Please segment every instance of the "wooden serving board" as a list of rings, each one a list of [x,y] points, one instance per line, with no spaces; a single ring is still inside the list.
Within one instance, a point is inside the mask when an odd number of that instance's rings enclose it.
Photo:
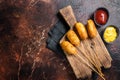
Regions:
[[[109,53],[104,44],[98,32],[97,31],[97,36],[95,38],[91,39],[89,38],[85,40],[81,40],[81,46],[82,44],[81,49],[81,50],[87,54],[94,59],[94,53],[97,57],[99,59],[97,60],[101,63],[99,64],[105,68],[109,68],[111,67],[111,63],[112,59],[109,54]],[[87,71],[88,70],[87,76],[89,76],[93,73],[90,73],[93,71],[89,72],[89,68],[88,68],[81,62],[77,56],[69,55],[65,53],[68,60],[70,64],[73,69],[74,72],[77,78],[78,78],[82,77],[81,73],[83,73]],[[74,14],[71,6],[70,5],[62,9],[60,9],[60,13],[63,17],[67,23],[70,27],[70,29],[73,29],[74,25],[77,21]],[[67,36],[63,36],[63,37],[60,41],[60,43],[67,38],[65,37]],[[85,67],[83,68],[85,69],[81,70],[81,66]],[[96,60],[95,62],[97,62]],[[80,53],[79,54],[80,56]]]

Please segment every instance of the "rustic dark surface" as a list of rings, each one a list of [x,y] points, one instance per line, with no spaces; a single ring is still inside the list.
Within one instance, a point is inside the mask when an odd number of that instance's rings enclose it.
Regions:
[[[68,62],[64,56],[60,54],[55,53],[50,50],[46,48],[46,40],[48,36],[48,32],[56,23],[59,19],[57,16],[58,10],[70,4],[72,6],[76,16],[77,20],[82,22],[86,25],[86,22],[97,8],[103,6],[101,7],[105,7],[109,10],[110,14],[109,22],[105,25],[110,25],[112,24],[118,26],[120,29],[120,1],[118,0],[0,0],[0,80],[77,80]],[[114,43],[110,44],[106,44],[106,46],[111,55],[113,59],[112,66],[110,69],[104,71],[105,76],[107,80],[119,80],[120,78],[120,37],[118,37],[118,38]],[[100,28],[97,29],[100,33],[100,35],[104,28],[104,26]],[[96,80],[101,80],[99,76]],[[92,77],[91,80],[93,80]]]

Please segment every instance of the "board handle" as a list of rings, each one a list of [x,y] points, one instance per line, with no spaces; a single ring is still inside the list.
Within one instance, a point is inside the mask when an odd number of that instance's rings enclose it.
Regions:
[[[63,17],[69,26],[70,28],[74,28],[73,27],[77,21],[74,14],[72,7],[69,5],[67,7],[60,9],[59,13],[60,11],[60,13]]]

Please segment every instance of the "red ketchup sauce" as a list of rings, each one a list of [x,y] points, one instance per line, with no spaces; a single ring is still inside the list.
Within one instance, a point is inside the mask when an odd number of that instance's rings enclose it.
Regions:
[[[107,12],[104,10],[97,10],[95,13],[95,19],[96,23],[102,25],[106,24],[108,17]]]

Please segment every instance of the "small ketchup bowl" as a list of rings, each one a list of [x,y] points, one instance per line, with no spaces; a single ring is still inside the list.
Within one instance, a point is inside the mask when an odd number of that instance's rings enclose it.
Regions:
[[[94,13],[94,21],[96,25],[101,26],[105,25],[108,21],[109,17],[109,12],[106,8],[102,7],[101,7],[97,9],[96,10]]]

